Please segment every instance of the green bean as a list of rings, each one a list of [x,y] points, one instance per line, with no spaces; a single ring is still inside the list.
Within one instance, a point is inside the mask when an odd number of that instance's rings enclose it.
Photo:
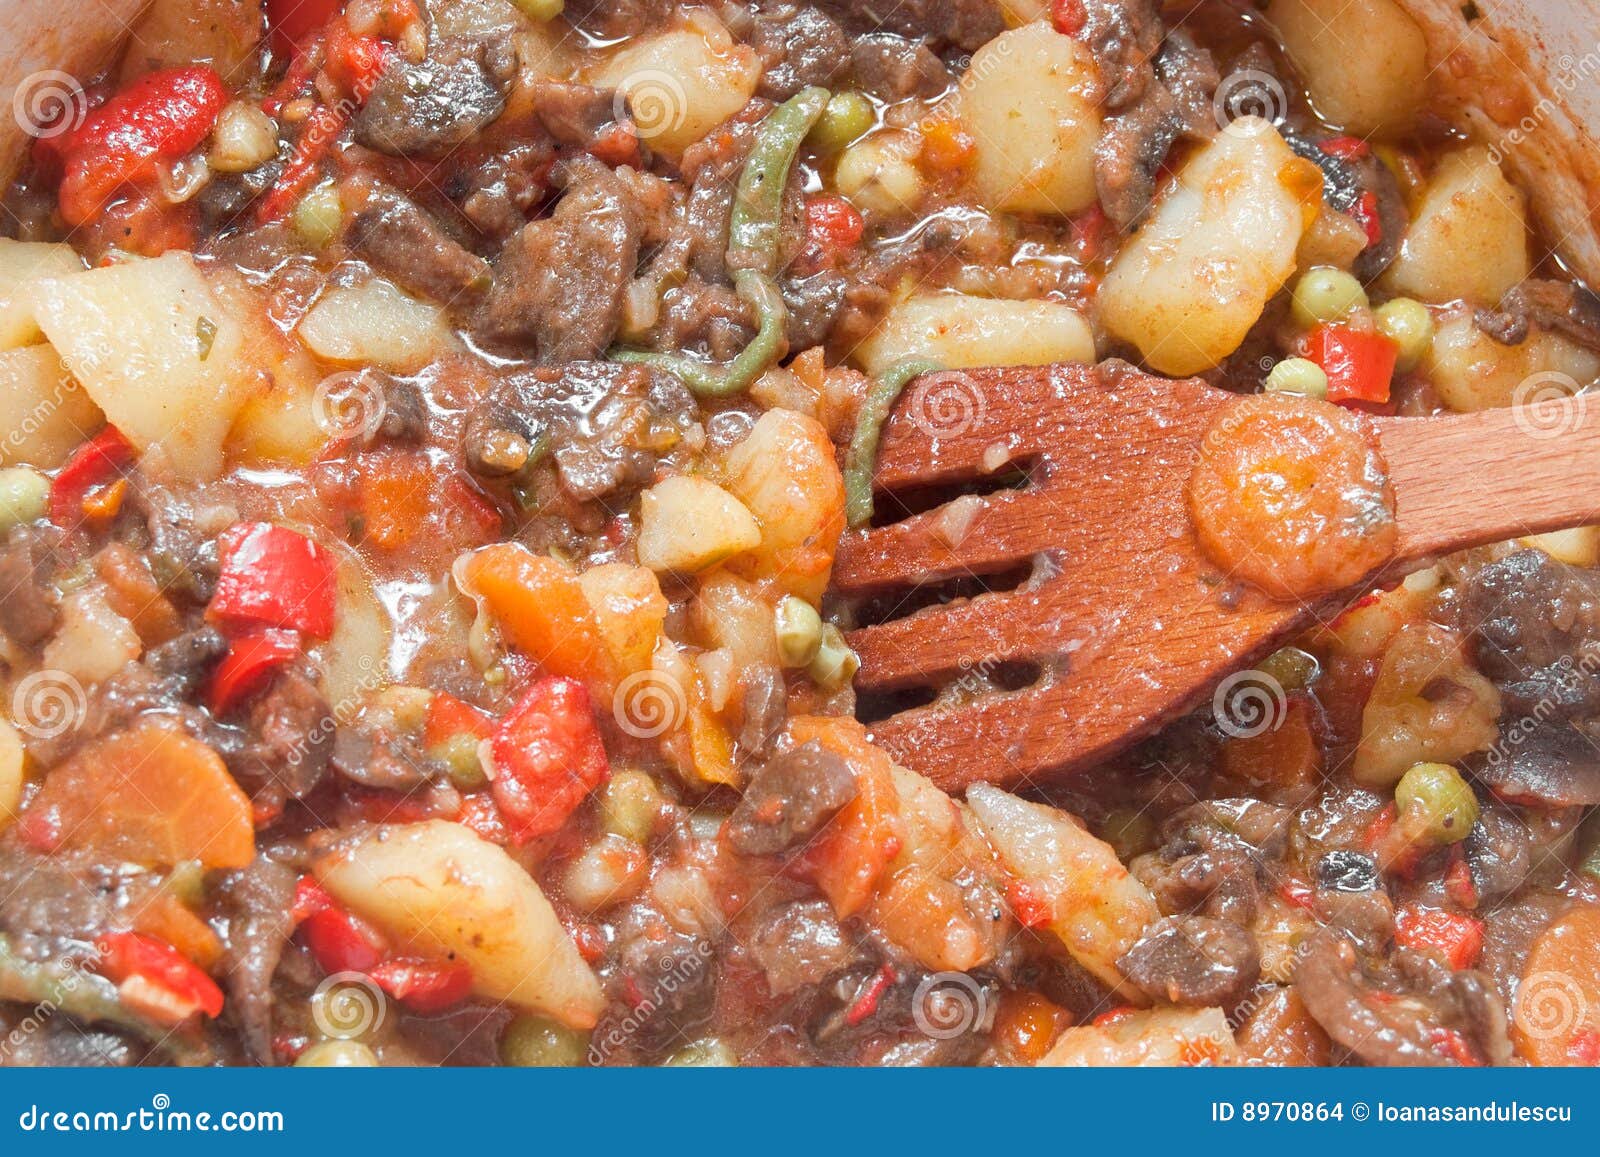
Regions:
[[[851,526],[860,526],[870,521],[873,513],[872,480],[883,427],[901,391],[914,377],[943,368],[937,362],[912,358],[889,367],[870,388],[860,410],[846,459],[844,474],[847,519]]]
[[[734,359],[724,364],[706,363],[683,354],[622,348],[613,349],[609,357],[618,362],[653,365],[676,374],[694,394],[703,397],[726,397],[743,392],[782,354],[785,344],[786,308],[776,284],[770,276],[753,270],[740,270],[735,275],[735,287],[739,297],[757,314],[758,333]]]
[[[742,171],[731,211],[728,253],[729,263],[736,268],[752,268],[773,277],[777,273],[782,201],[799,147],[826,108],[830,94],[820,87],[808,87],[773,110],[763,122]]]

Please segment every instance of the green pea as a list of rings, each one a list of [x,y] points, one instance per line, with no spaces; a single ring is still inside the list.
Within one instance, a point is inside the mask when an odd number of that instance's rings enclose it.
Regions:
[[[738,1058],[729,1044],[717,1038],[709,1038],[693,1042],[672,1054],[662,1063],[662,1067],[738,1067]]]
[[[1304,358],[1290,358],[1277,362],[1268,374],[1265,384],[1269,391],[1295,394],[1315,398],[1325,398],[1328,390],[1328,380],[1325,371],[1314,362]]]
[[[838,152],[871,129],[876,121],[876,114],[872,103],[862,94],[852,91],[841,91],[830,97],[819,120],[810,133],[810,142],[819,150],[825,152]]]
[[[1412,827],[1424,838],[1440,846],[1465,840],[1479,818],[1479,803],[1471,787],[1453,766],[1439,763],[1419,763],[1409,769],[1396,786],[1395,796],[1403,822]]]
[[[453,785],[462,790],[476,790],[488,784],[488,778],[479,756],[480,739],[469,733],[463,732],[451,736],[430,750],[430,755],[444,765]]]
[[[358,1041],[341,1039],[331,1039],[315,1043],[306,1048],[295,1061],[295,1067],[378,1067],[378,1057],[369,1046]]]
[[[646,846],[653,835],[658,816],[664,801],[654,780],[649,774],[639,770],[626,769],[616,772],[602,790],[600,802],[600,823],[606,832],[624,837]]]
[[[1297,283],[1292,295],[1292,313],[1296,321],[1305,328],[1344,317],[1354,309],[1367,307],[1367,295],[1361,284],[1353,275],[1333,267],[1322,266],[1311,269]]]
[[[1258,665],[1257,669],[1275,679],[1284,690],[1302,690],[1311,684],[1320,673],[1320,665],[1314,656],[1296,647],[1284,647],[1270,655]]]
[[[818,610],[805,600],[793,595],[784,598],[775,611],[775,628],[782,665],[791,668],[805,667],[816,657],[821,643],[823,625]]]
[[[1394,298],[1378,307],[1374,314],[1375,325],[1379,333],[1393,341],[1399,349],[1397,364],[1400,369],[1408,370],[1414,367],[1428,351],[1434,334],[1434,323],[1430,312],[1425,305],[1411,298]]]
[[[588,1047],[588,1035],[569,1029],[545,1017],[528,1014],[516,1017],[507,1027],[500,1041],[500,1054],[503,1064],[514,1067],[567,1067],[583,1065]]]
[[[0,534],[6,533],[16,526],[34,522],[43,517],[47,507],[50,484],[43,475],[26,465],[0,469]]]
[[[310,189],[296,205],[292,217],[293,228],[303,241],[317,248],[325,246],[338,234],[342,225],[343,208],[337,186],[329,182]]]
[[[830,692],[835,691],[850,681],[860,666],[860,660],[846,642],[841,631],[832,623],[823,625],[818,651],[806,669],[811,680],[824,690]]]

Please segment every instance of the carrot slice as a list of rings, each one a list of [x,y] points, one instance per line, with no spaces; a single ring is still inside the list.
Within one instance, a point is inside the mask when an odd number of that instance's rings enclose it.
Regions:
[[[1513,1009],[1513,1038],[1519,1053],[1532,1064],[1543,1066],[1571,1066],[1591,1063],[1589,1042],[1600,1029],[1600,922],[1600,907],[1582,903],[1548,926],[1533,945],[1519,981]]]
[[[184,734],[149,723],[91,744],[48,775],[43,788],[21,818],[21,834],[31,845],[47,848],[91,848],[100,853],[149,866],[169,866],[193,860],[208,869],[247,867],[256,857],[249,799],[230,776],[220,757],[207,746]]]
[[[861,726],[851,719],[804,716],[790,720],[790,733],[797,746],[814,740],[849,761],[857,774],[858,796],[835,816],[802,858],[812,878],[842,919],[860,912],[873,897],[881,875],[903,846],[898,826],[898,800],[888,755],[868,742]]]
[[[516,544],[505,543],[488,546],[465,557],[457,572],[468,592],[480,597],[510,643],[537,661],[550,674],[575,678],[588,683],[593,691],[609,691],[614,681],[610,655],[589,601],[570,566],[552,557],[536,555]],[[597,695],[601,702],[609,702],[609,694]]]

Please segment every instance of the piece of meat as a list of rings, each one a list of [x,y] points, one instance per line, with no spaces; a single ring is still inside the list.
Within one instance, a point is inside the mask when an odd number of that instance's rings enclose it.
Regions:
[[[607,40],[638,35],[665,24],[677,9],[673,0],[568,0],[563,9],[563,18],[575,27]]]
[[[1103,89],[1102,108],[1113,112],[1129,106],[1142,96],[1153,75],[1152,64],[1161,48],[1165,33],[1160,0],[1084,0],[1085,22],[1075,37],[1089,49],[1101,74]]]
[[[818,5],[851,32],[887,31],[909,38],[925,38],[935,50],[954,48],[967,52],[974,51],[1006,30],[1003,10],[995,0],[827,0]]]
[[[1494,801],[1486,801],[1476,824],[1465,842],[1466,858],[1481,904],[1492,904],[1516,892],[1527,881],[1532,870],[1534,840],[1529,827],[1512,808]]]
[[[767,761],[753,774],[741,800],[728,821],[729,842],[736,850],[749,855],[776,855],[812,834],[855,797],[858,790],[853,771],[842,758],[813,741]]]
[[[1143,82],[1139,96],[1104,121],[1095,149],[1095,178],[1100,203],[1109,218],[1121,229],[1128,229],[1140,219],[1154,196],[1156,179],[1173,145],[1183,139],[1208,140],[1218,129],[1213,99],[1220,77],[1210,54],[1181,29],[1168,34],[1153,64],[1153,75]]]
[[[1600,352],[1600,298],[1587,288],[1572,282],[1530,278],[1512,287],[1494,310],[1478,309],[1475,313],[1475,321],[1479,329],[1501,344],[1520,345],[1534,328],[1560,334],[1591,350]]]
[[[773,996],[784,997],[803,989],[822,985],[829,977],[862,963],[866,956],[840,926],[830,904],[821,899],[780,905],[764,912],[745,941],[746,948],[764,973],[768,987]]]
[[[502,244],[526,224],[527,214],[549,194],[549,180],[555,156],[554,142],[541,130],[504,146],[462,175],[459,202],[462,215],[488,240]]]
[[[1240,850],[1223,848],[1216,851],[1204,851],[1168,859],[1166,853],[1141,859],[1135,873],[1152,893],[1162,911],[1171,914],[1201,914],[1247,927],[1254,922],[1260,903],[1260,889],[1256,866],[1248,854]]]
[[[381,730],[371,730],[358,726],[338,727],[333,743],[330,759],[331,765],[338,774],[351,781],[375,789],[405,792],[421,785],[431,777],[432,769],[400,738]]]
[[[1473,775],[1502,799],[1519,804],[1555,808],[1600,804],[1600,754],[1591,740],[1560,721],[1541,723],[1525,720],[1502,726],[1501,738],[1485,759],[1473,762]]]
[[[1524,972],[1529,951],[1542,932],[1572,906],[1573,901],[1562,893],[1540,889],[1528,891],[1509,902],[1497,905],[1484,913],[1484,943],[1477,967],[1493,979],[1506,1006],[1512,1008],[1516,985]]]
[[[58,597],[50,581],[60,566],[56,552],[62,535],[53,527],[24,525],[13,528],[0,549],[0,629],[19,646],[32,647],[42,643],[56,628],[59,618]]]
[[[744,674],[746,686],[741,702],[742,720],[738,738],[739,748],[744,755],[758,757],[766,752],[774,739],[782,730],[787,720],[787,691],[782,674],[774,666],[750,668]]]
[[[825,270],[804,278],[785,278],[780,286],[786,309],[786,336],[790,350],[803,350],[826,342],[844,304],[849,279],[839,273]]]
[[[950,70],[941,59],[922,42],[888,33],[870,33],[855,38],[850,47],[851,68],[856,84],[861,90],[888,102],[895,102],[911,96],[932,97],[944,92],[952,82]]]
[[[354,177],[341,182],[340,193],[345,205],[352,207],[344,237],[351,251],[408,292],[446,305],[469,301],[489,286],[489,263],[452,239],[429,213],[403,194],[364,177]]]
[[[1600,572],[1559,563],[1540,550],[1521,550],[1495,561],[1465,565],[1456,586],[1452,609],[1459,629],[1471,633],[1478,668],[1494,682],[1503,697],[1506,715],[1571,721],[1584,728],[1600,713]]]
[[[550,218],[525,225],[506,245],[494,264],[493,282],[475,319],[476,330],[494,345],[532,349],[540,363],[548,365],[597,357],[609,346],[619,327],[625,290],[636,269],[643,223],[640,212],[625,183],[594,158],[580,157],[562,167],[565,192]]]
[[[1256,985],[1260,969],[1259,951],[1253,934],[1235,924],[1201,917],[1166,917],[1154,922],[1116,962],[1119,972],[1154,1000],[1201,1007],[1231,1007]]]
[[[757,91],[760,96],[773,101],[784,101],[808,86],[832,87],[850,65],[851,43],[837,23],[817,8],[807,5],[783,4],[756,14],[744,38],[761,58],[764,71]]]
[[[471,37],[434,36],[425,59],[418,63],[398,56],[383,71],[354,121],[355,139],[370,148],[393,155],[439,158],[468,142],[502,113],[517,66],[517,56],[508,33]]]
[[[557,143],[575,149],[587,149],[607,130],[616,123],[625,108],[616,90],[541,78],[532,85],[530,100],[534,115]]]
[[[1316,164],[1322,172],[1324,200],[1329,208],[1352,217],[1366,227],[1368,213],[1375,213],[1376,237],[1359,253],[1352,271],[1361,281],[1371,281],[1381,274],[1398,254],[1410,218],[1404,196],[1394,175],[1374,153],[1354,158],[1324,151],[1320,143],[1327,139],[1327,134],[1281,125],[1280,132],[1293,151]]]
[[[294,929],[292,910],[298,875],[293,869],[263,854],[246,869],[225,874],[215,887],[218,902],[227,922],[226,952],[223,971],[228,991],[227,1015],[239,1027],[249,1051],[258,1064],[275,1064],[273,977]]]
[[[291,667],[281,672],[266,691],[251,702],[245,743],[238,751],[224,757],[232,773],[261,786],[256,795],[278,803],[283,797],[303,799],[319,784],[328,767],[335,727],[332,711],[308,671]]]
[[[1337,928],[1325,928],[1311,935],[1296,970],[1296,989],[1307,1009],[1337,1045],[1364,1064],[1435,1067],[1461,1063],[1448,1045],[1448,1032],[1454,1032],[1486,1063],[1503,1063],[1510,1055],[1503,1002],[1479,974],[1469,971],[1453,972],[1405,950],[1397,952],[1398,974],[1382,981],[1362,967],[1352,940]]]
[[[713,943],[678,930],[659,911],[644,902],[629,906],[616,923],[608,990],[612,1001],[592,1036],[595,1042],[607,1041],[612,1027],[621,1023],[634,1027],[625,1035],[635,1037],[647,1048],[682,1038],[686,1031],[706,1017],[715,988],[712,964],[715,953]]]
[[[695,399],[673,374],[641,366],[584,361],[557,367],[519,368],[505,371],[467,416],[461,454],[469,469],[490,481],[526,472],[551,457],[562,489],[578,501],[590,501],[651,482],[662,446],[662,430],[685,432],[695,423]],[[530,454],[529,460],[509,471],[503,468],[505,446],[518,444]]]

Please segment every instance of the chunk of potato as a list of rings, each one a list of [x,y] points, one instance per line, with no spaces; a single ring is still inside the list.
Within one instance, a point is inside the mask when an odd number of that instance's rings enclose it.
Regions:
[[[1092,363],[1095,359],[1094,336],[1080,313],[1059,302],[991,299],[962,294],[943,293],[912,297],[892,307],[872,335],[857,348],[854,356],[866,371],[876,375],[905,358],[929,358],[950,369],[1016,365],[1040,365],[1069,361]]]
[[[0,239],[0,350],[31,344],[42,340],[29,293],[32,283],[41,279],[76,272],[83,268],[83,260],[66,244],[20,242],[9,239]]]
[[[631,40],[590,72],[589,83],[618,90],[625,95],[640,136],[656,151],[676,160],[683,150],[743,108],[753,94],[762,72],[759,59],[750,47],[735,44],[725,27],[708,17],[689,26]]]
[[[1539,401],[1592,383],[1600,374],[1600,357],[1561,335],[1535,329],[1520,345],[1502,346],[1482,331],[1467,312],[1441,323],[1419,367],[1441,399],[1452,411],[1469,412],[1508,406],[1519,401]]]
[[[462,961],[471,968],[474,993],[486,999],[552,1017],[574,1030],[592,1028],[605,1004],[599,983],[579,953],[536,881],[504,851],[460,824],[439,821],[372,828],[313,861],[313,872],[321,884],[339,901],[395,939],[402,953]]]
[[[1425,96],[1428,76],[1426,41],[1420,26],[1393,0],[1273,0],[1266,12],[1296,70],[1304,81],[1318,113],[1328,123],[1347,132],[1363,136],[1401,130],[1410,125]]]
[[[0,465],[24,463],[47,470],[59,466],[76,446],[100,428],[105,418],[73,377],[67,373],[53,347],[43,344],[0,352],[0,427],[5,433],[0,439]]]
[[[1112,847],[1092,835],[1067,814],[1051,807],[1023,800],[994,787],[980,784],[968,789],[966,802],[1009,873],[1040,891],[1052,906],[1049,928],[1077,962],[1107,985],[1119,989],[1119,999],[1141,1005],[1148,1003],[1135,989],[1124,984],[1115,962],[1160,914],[1152,895],[1122,864]]]
[[[1067,1028],[1051,1049],[1038,1063],[1039,1067],[1144,1067],[1207,1066],[1236,1063],[1242,1057],[1225,1015],[1220,1008],[1189,1009],[1165,1008],[1125,1013],[1103,1022]]]
[[[168,468],[180,478],[209,479],[221,471],[223,440],[243,400],[238,369],[242,346],[240,327],[218,300],[190,254],[173,251],[161,257],[83,271],[36,282],[29,293],[40,326],[91,399],[142,454],[158,449]]]
[[[729,561],[730,571],[762,582],[774,590],[818,603],[829,581],[834,556],[845,525],[843,481],[828,434],[816,420],[791,411],[771,409],[759,419],[748,435],[730,451],[725,462],[727,489],[744,504],[760,525],[759,544]]]
[[[650,668],[655,646],[661,637],[668,606],[655,574],[646,567],[614,563],[594,567],[577,576],[577,581],[590,605],[620,678]]]
[[[995,210],[1068,215],[1081,211],[1095,202],[1094,150],[1102,122],[1097,107],[1098,72],[1091,51],[1079,40],[1058,33],[1043,19],[1004,33],[977,50],[961,80],[960,117],[978,145],[972,178],[982,203]]]
[[[643,493],[637,551],[640,562],[653,571],[695,573],[712,568],[738,553],[760,545],[762,530],[747,506],[717,484],[700,477],[681,475],[667,478]]]
[[[1600,526],[1585,526],[1560,530],[1522,538],[1521,544],[1542,551],[1555,560],[1571,566],[1593,567],[1600,562]]]
[[[1461,638],[1445,628],[1429,622],[1403,626],[1385,653],[1362,715],[1361,734],[1351,767],[1355,781],[1369,788],[1391,788],[1408,769],[1421,762],[1454,763],[1473,753],[1489,749],[1499,737],[1497,722],[1503,705],[1496,687],[1472,666]]]
[[[384,279],[374,278],[358,286],[335,288],[324,295],[299,323],[297,333],[316,355],[330,362],[359,365],[372,365],[399,373],[415,370],[434,358],[453,342],[442,309],[409,296]]]
[[[1111,333],[1137,347],[1150,368],[1172,375],[1194,374],[1213,367],[1238,347],[1270,299],[1294,271],[1299,240],[1320,209],[1322,177],[1315,165],[1296,156],[1270,124],[1256,116],[1239,118],[1183,166],[1177,181],[1159,197],[1149,219],[1116,257],[1098,293],[1101,321]]]
[[[214,292],[241,329],[242,353],[238,367],[240,390],[244,399],[226,444],[232,459],[251,465],[304,465],[324,446],[329,433],[318,420],[316,389],[323,375],[295,335],[282,333],[270,319],[262,295],[233,270],[217,270],[211,275]]]
[[[1383,279],[1392,293],[1436,303],[1463,299],[1479,305],[1494,305],[1514,285],[1530,273],[1525,195],[1505,178],[1485,148],[1475,146],[1455,151],[1440,159],[1397,254]]]

